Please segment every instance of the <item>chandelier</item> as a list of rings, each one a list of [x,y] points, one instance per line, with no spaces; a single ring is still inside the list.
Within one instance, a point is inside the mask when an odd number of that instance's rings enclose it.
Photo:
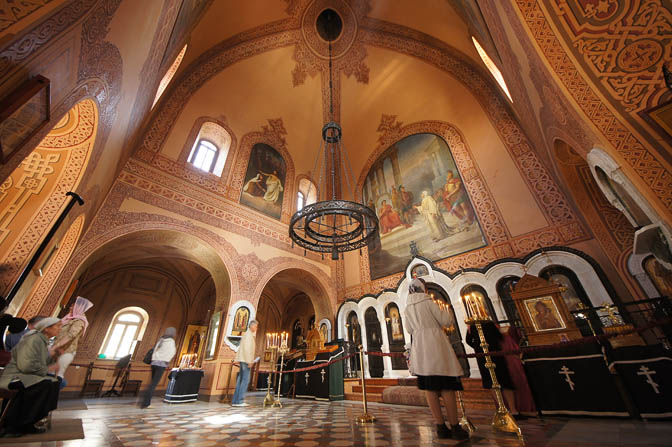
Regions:
[[[329,81],[330,121],[323,126],[321,143],[317,154],[313,175],[319,171],[318,193],[324,191],[331,194],[331,199],[317,202],[303,207],[292,216],[289,227],[289,233],[292,243],[311,251],[322,253],[331,253],[331,260],[337,260],[340,253],[360,249],[370,243],[377,237],[379,224],[375,212],[370,208],[355,201],[355,196],[353,190],[355,183],[347,153],[341,142],[342,130],[339,124],[334,121],[333,112],[332,49],[332,43],[340,34],[343,22],[335,11],[327,9],[320,14],[317,21],[317,28],[323,38],[328,41],[329,55]],[[338,197],[341,189],[341,178],[344,178],[353,202]],[[330,185],[329,190],[322,187]],[[347,170],[343,159],[347,161]]]

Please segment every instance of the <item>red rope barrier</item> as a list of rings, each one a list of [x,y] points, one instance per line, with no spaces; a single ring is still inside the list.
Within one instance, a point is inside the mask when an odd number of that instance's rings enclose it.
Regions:
[[[283,370],[282,372],[283,374],[288,373],[294,373],[307,371],[321,369],[331,365],[332,364],[339,362],[358,355],[358,352],[353,354],[349,354],[340,358],[335,359],[325,363],[308,367],[300,368],[292,370]],[[259,373],[273,374],[277,374],[281,371],[277,370],[270,371],[266,370],[259,370]]]

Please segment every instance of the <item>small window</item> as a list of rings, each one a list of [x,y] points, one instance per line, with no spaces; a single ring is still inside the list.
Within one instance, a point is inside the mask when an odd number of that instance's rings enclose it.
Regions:
[[[316,202],[317,198],[317,188],[313,182],[306,178],[302,178],[299,182],[298,190],[297,195],[297,211],[301,210],[304,206],[309,205]]]
[[[305,197],[304,195],[300,190],[297,195],[297,211],[301,210],[304,206],[305,202]]]
[[[197,168],[207,172],[212,172],[214,165],[214,161],[217,159],[218,149],[214,144],[206,140],[200,139],[193,151],[188,161]]]
[[[187,45],[185,45],[175,59],[161,80],[159,85],[153,102],[152,107],[156,104],[177,71],[187,50]]]
[[[502,74],[492,59],[488,55],[477,40],[472,35],[472,40],[477,51],[482,60],[510,101],[513,102]]]
[[[148,321],[147,313],[141,308],[134,307],[122,309],[118,312],[113,319],[104,342],[100,351],[101,357],[109,359],[118,359],[133,353],[138,340],[141,338]]]

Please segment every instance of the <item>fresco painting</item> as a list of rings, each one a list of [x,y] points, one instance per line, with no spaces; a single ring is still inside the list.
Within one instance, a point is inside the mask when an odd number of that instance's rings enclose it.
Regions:
[[[487,244],[472,204],[449,148],[443,139],[433,134],[416,134],[404,138],[387,149],[375,162],[367,175],[363,189],[364,203],[376,211],[380,221],[380,236],[369,247],[369,255],[371,278],[375,279],[403,271],[411,256],[412,247],[417,247],[418,254],[430,260],[435,261],[478,248]]]
[[[252,148],[241,195],[240,202],[276,219],[280,219],[284,194],[286,171],[285,161],[279,153],[269,145],[262,143],[257,143]]]

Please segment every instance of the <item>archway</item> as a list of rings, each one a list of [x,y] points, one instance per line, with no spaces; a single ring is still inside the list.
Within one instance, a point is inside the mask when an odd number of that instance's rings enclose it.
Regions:
[[[611,205],[596,182],[588,164],[569,144],[557,138],[554,142],[554,154],[557,166],[566,186],[601,247],[611,263],[612,269],[605,265],[607,274],[616,273],[610,277],[618,276],[618,281],[612,281],[619,289],[619,295],[626,296],[639,296],[641,292],[628,273],[627,266],[627,259],[632,250],[634,238],[634,229],[622,213]]]
[[[68,111],[38,145],[0,185],[0,264],[3,268],[0,272],[0,285],[6,292],[13,284],[35,248],[49,230],[52,223],[67,201],[66,192],[76,190],[86,171],[96,137],[99,118],[96,103],[90,99],[85,99],[77,104]]]

